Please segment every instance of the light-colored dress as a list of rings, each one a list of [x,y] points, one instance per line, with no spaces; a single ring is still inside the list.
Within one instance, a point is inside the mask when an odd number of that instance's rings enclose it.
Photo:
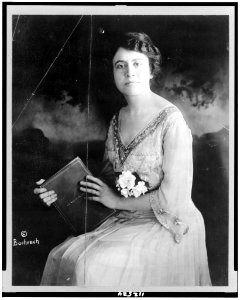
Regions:
[[[50,252],[43,274],[41,285],[106,286],[197,286],[211,285],[205,241],[205,231],[204,222],[201,214],[192,201],[191,192],[193,171],[192,156],[192,138],[191,133],[180,112],[174,105],[160,111],[158,115],[127,145],[123,144],[119,129],[118,114],[114,116],[111,122],[106,143],[105,159],[109,160],[113,165],[114,171],[119,172],[126,170],[137,172],[141,179],[147,181],[151,187],[148,195],[152,210],[148,212],[134,211],[122,211],[116,216],[111,217],[94,231],[75,237],[70,237]]]

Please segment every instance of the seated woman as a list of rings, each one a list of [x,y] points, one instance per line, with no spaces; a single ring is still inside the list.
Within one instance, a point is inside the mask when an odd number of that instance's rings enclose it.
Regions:
[[[116,193],[100,179],[89,175],[87,182],[81,182],[81,190],[90,193],[90,200],[100,202],[110,208],[120,210],[119,214],[108,219],[99,227],[91,232],[75,237],[70,237],[51,251],[48,257],[40,285],[105,286],[193,286],[211,285],[205,241],[205,231],[204,222],[201,214],[192,202],[191,193],[193,171],[192,156],[192,138],[191,133],[180,111],[168,101],[152,92],[150,88],[150,82],[159,70],[160,52],[145,33],[129,33],[116,37],[113,47],[114,53],[112,62],[114,78],[117,89],[124,95],[127,103],[112,119],[109,128],[104,159],[111,163],[115,172],[129,171],[137,173],[140,179],[148,183],[149,187],[148,192],[138,197],[122,197]],[[34,191],[48,205],[57,200],[57,194],[37,187]]]

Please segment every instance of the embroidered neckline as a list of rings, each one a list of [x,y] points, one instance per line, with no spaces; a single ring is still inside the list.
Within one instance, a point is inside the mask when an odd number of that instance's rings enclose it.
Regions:
[[[119,111],[118,113],[114,115],[113,121],[113,125],[114,141],[115,150],[117,153],[121,164],[123,164],[132,150],[140,143],[150,134],[155,131],[155,130],[165,117],[172,111],[177,111],[176,107],[175,106],[171,106],[163,109],[159,112],[159,114],[150,121],[127,145],[124,145],[121,139],[120,133],[119,130]]]
[[[145,126],[133,137],[129,143],[125,144],[123,141],[121,134],[121,127],[120,114],[121,110],[119,111],[118,112],[116,115],[117,128],[119,139],[123,146],[126,148],[130,146],[133,141],[134,143],[135,138],[136,138],[144,132],[159,116],[162,112],[168,109],[175,108],[175,107],[171,105],[172,106],[168,106],[160,110]]]

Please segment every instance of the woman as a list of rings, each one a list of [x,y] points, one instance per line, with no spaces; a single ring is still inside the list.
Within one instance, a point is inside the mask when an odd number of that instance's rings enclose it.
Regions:
[[[152,92],[150,88],[150,82],[159,70],[160,53],[146,34],[140,33],[128,33],[115,41],[116,46],[112,62],[114,78],[117,89],[124,95],[127,103],[113,118],[109,128],[104,159],[111,163],[115,172],[129,171],[137,173],[140,178],[149,184],[149,192],[137,197],[122,197],[114,192],[102,180],[89,175],[87,182],[81,182],[81,190],[90,194],[89,200],[100,202],[108,207],[120,210],[118,215],[111,217],[95,230],[87,234],[69,238],[50,252],[42,278],[41,285],[112,286],[190,286],[211,285],[209,273],[205,240],[205,230],[202,216],[191,200],[192,172],[192,139],[190,131],[178,109],[168,101]],[[34,193],[40,193],[40,198],[48,205],[57,200],[57,195],[52,191],[37,188]]]

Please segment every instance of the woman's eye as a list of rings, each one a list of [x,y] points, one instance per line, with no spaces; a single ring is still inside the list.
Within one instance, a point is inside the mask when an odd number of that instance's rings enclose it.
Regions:
[[[117,64],[116,67],[118,69],[123,69],[124,68],[124,64]]]

